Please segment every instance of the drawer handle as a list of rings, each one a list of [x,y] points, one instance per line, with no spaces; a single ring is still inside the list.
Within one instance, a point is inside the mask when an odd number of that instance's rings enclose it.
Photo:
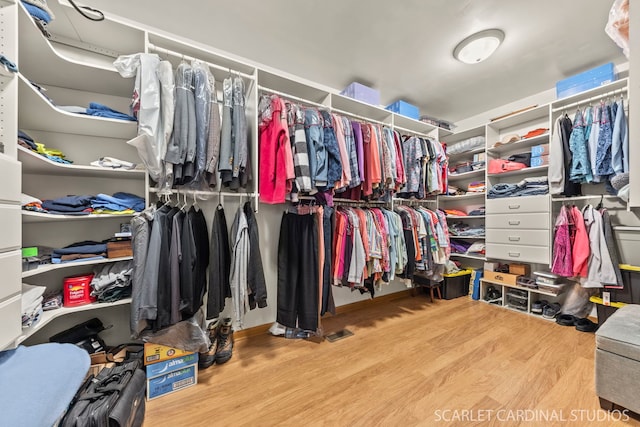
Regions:
[[[510,220],[509,223],[509,225],[519,225],[520,223],[520,221],[518,220]]]
[[[510,210],[511,209],[519,209],[520,207],[520,205],[518,204],[514,204],[516,205],[510,205],[508,206]]]
[[[514,242],[520,241],[520,237],[518,236],[509,236],[509,241],[516,241]]]
[[[514,257],[520,257],[520,253],[518,252],[509,252],[509,256]]]

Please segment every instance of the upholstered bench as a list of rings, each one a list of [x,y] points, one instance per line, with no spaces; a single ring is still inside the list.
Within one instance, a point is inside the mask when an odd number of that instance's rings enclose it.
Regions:
[[[608,410],[612,410],[617,406],[630,410],[636,413],[640,413],[640,305],[628,305],[619,309],[605,321],[596,332],[595,381],[596,392],[599,397],[601,408]]]

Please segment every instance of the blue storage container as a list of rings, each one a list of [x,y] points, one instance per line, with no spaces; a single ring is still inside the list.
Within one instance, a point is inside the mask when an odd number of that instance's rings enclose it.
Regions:
[[[379,91],[359,83],[353,82],[344,89],[340,94],[363,102],[376,106],[380,105],[380,93]]]
[[[605,84],[613,82],[615,78],[614,66],[612,62],[594,68],[559,81],[556,84],[556,88],[557,98],[562,98],[595,88]]]
[[[420,114],[419,113],[419,108],[413,105],[402,100],[399,100],[387,106],[386,109],[395,113],[403,115],[411,118],[419,121]]]

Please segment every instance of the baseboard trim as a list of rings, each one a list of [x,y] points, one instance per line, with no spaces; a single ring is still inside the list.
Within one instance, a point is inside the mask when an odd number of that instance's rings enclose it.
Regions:
[[[374,297],[373,299],[364,300],[351,303],[336,307],[336,315],[340,315],[345,314],[366,308],[375,305],[384,304],[396,300],[408,297],[412,295],[412,289],[407,289],[401,291]],[[268,333],[271,324],[264,324],[240,330],[234,332],[234,340],[240,340],[245,339]]]

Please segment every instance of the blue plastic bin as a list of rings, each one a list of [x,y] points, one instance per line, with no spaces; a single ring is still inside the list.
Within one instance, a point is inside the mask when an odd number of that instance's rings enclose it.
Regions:
[[[562,98],[595,88],[605,84],[613,82],[615,79],[614,65],[610,62],[559,81],[556,84],[556,88],[557,98]]]
[[[409,117],[418,121],[420,116],[418,107],[411,104],[402,100],[399,100],[387,106],[386,109],[395,113],[403,115]]]
[[[380,93],[379,91],[359,83],[353,82],[346,87],[340,94],[363,102],[376,106],[380,105]]]

